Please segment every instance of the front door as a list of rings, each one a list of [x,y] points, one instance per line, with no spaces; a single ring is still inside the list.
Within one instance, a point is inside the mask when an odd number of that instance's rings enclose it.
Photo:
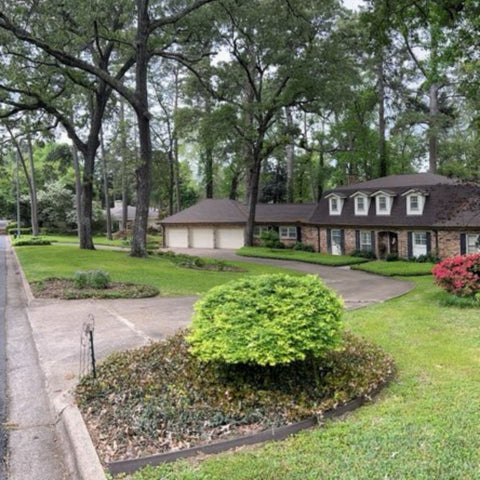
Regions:
[[[331,230],[331,253],[334,255],[341,255],[342,253],[342,239],[341,230],[340,230],[335,229]]]
[[[384,259],[389,255],[398,255],[398,236],[396,232],[390,232],[378,232],[378,250],[379,258]]]

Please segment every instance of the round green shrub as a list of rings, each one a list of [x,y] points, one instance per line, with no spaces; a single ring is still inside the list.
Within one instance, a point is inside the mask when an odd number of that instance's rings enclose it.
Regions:
[[[315,276],[263,275],[238,280],[213,288],[200,300],[195,304],[195,312],[188,341],[191,345],[191,352],[203,361],[219,361],[232,364],[243,363],[263,365],[275,365],[304,359],[308,356],[320,357],[339,346],[341,339],[341,317],[343,305],[341,300]]]

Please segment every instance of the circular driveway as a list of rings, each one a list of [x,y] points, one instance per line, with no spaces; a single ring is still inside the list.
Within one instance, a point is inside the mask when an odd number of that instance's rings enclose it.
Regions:
[[[237,256],[234,250],[206,249],[190,249],[168,249],[175,252],[199,256],[269,265],[295,270],[317,275],[330,287],[336,291],[344,300],[346,308],[350,309],[384,301],[405,294],[413,288],[413,283],[349,269],[349,267],[331,267],[288,260],[279,260]]]

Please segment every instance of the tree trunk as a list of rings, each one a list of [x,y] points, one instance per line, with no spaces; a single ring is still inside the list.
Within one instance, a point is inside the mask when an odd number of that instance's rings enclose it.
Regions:
[[[240,176],[240,172],[237,170],[235,170],[232,175],[231,181],[230,182],[229,195],[229,199],[233,200],[237,200],[238,196],[238,191]]]
[[[135,107],[137,117],[140,146],[140,162],[136,169],[137,193],[137,202],[134,228],[130,255],[136,257],[145,257],[147,253],[146,242],[148,222],[148,217],[151,183],[150,179],[151,175],[152,153],[150,125],[150,117],[148,101],[147,76],[148,58],[147,44],[149,35],[148,0],[137,0],[137,27],[136,50],[136,95],[138,103]]]
[[[31,206],[31,213],[32,235],[35,237],[39,235],[38,215],[37,198],[34,161],[33,156],[33,148],[31,138],[29,133],[27,137],[28,152],[30,171],[29,188],[30,192]]]
[[[127,142],[127,126],[125,120],[124,102],[122,97],[120,105],[120,120],[122,125],[121,134],[122,165],[122,213],[121,228],[126,232],[127,228],[128,216],[128,192],[127,169],[127,159],[128,155]]]
[[[80,210],[82,213],[80,217],[79,230],[80,248],[82,249],[95,250],[92,237],[92,216],[93,210],[92,206],[93,200],[93,172],[96,153],[96,150],[89,150],[83,153],[84,159],[83,177],[81,187],[81,193]]]
[[[288,130],[289,142],[286,148],[287,175],[287,203],[294,203],[294,154],[295,153],[294,146],[294,141],[293,136],[291,132],[293,128],[293,120],[290,107],[285,108],[286,117],[286,121]]]
[[[439,113],[438,104],[438,93],[439,89],[438,84],[432,83],[430,87],[429,96],[430,101],[429,106],[429,129],[428,133],[429,145],[429,171],[436,174],[438,162],[438,118]]]
[[[75,204],[76,208],[77,228],[77,233],[80,243],[80,226],[82,222],[81,195],[82,197],[81,178],[80,168],[78,156],[78,151],[74,143],[72,146],[72,152],[73,164],[75,175]]]
[[[178,135],[176,125],[174,125],[173,138],[173,158],[175,194],[175,212],[181,211],[181,197],[180,174],[179,158],[178,149]],[[179,93],[179,82],[178,67],[175,71],[175,88],[174,109],[175,115],[178,111]]]
[[[385,109],[385,92],[384,69],[384,63],[383,52],[380,47],[377,60],[377,70],[378,92],[378,114],[379,118],[378,122],[379,142],[379,163],[378,172],[380,177],[388,176],[388,163],[386,147],[386,132]]]
[[[108,184],[108,177],[106,156],[104,144],[104,139],[103,132],[102,129],[100,134],[101,154],[102,160],[103,180],[104,194],[104,198],[106,213],[106,218],[107,238],[112,241],[112,225],[110,205],[110,200]]]
[[[249,183],[247,193],[247,205],[248,213],[245,237],[245,246],[253,246],[253,238],[255,222],[256,204],[257,204],[259,188],[259,183],[261,168],[261,162],[260,151],[255,151],[251,166],[249,170]]]
[[[205,165],[205,188],[206,198],[209,199],[213,198],[213,149],[211,145],[211,141],[207,140],[205,147],[204,157]],[[205,102],[205,114],[210,117],[212,109],[210,98],[207,94]]]

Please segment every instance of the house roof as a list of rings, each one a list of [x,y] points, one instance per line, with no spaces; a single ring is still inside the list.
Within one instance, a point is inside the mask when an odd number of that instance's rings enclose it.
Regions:
[[[245,223],[246,219],[245,207],[238,201],[227,199],[206,199],[194,205],[173,215],[164,218],[161,222],[163,224],[210,224],[212,223],[227,224]]]
[[[360,190],[372,195],[380,191],[388,191],[392,198],[393,203],[390,215],[377,215],[375,201],[370,202],[368,214],[363,216],[355,215],[353,199],[346,199],[341,215],[330,215],[328,200],[323,196],[310,220],[314,224],[337,226],[380,227],[413,227],[450,228],[467,227],[480,228],[480,186],[476,185],[456,182],[445,177],[431,174],[418,174],[418,176],[406,175],[398,175],[385,178],[385,184],[381,183],[382,178],[346,187],[341,187],[341,191],[354,193]],[[426,196],[424,210],[422,215],[407,215],[407,204],[404,193],[417,191]],[[419,183],[423,179],[426,183]],[[439,183],[434,183],[437,178]],[[407,179],[413,181],[407,183]],[[383,188],[388,185],[388,189]]]
[[[341,186],[331,190],[333,192],[353,191],[369,189],[377,190],[394,189],[404,187],[424,187],[429,185],[450,184],[454,184],[458,183],[456,180],[440,175],[427,172],[427,173],[404,174],[392,175],[358,183],[346,186]]]
[[[257,204],[255,223],[260,224],[294,224],[301,223],[313,225],[384,228],[395,227],[428,228],[480,228],[480,185],[461,183],[439,175],[426,173],[411,175],[395,175],[339,188],[326,192],[318,204]],[[164,219],[160,223],[167,225],[196,224],[230,224],[245,225],[248,216],[247,207],[238,201],[226,199],[206,199],[193,206]],[[392,206],[391,215],[376,215],[376,203],[372,198],[367,215],[355,215],[354,198],[348,198],[358,191],[368,195],[373,195],[381,191],[391,196]],[[426,196],[423,215],[407,215],[407,200],[403,194],[413,191],[419,191]],[[336,191],[345,198],[341,215],[330,215],[328,195]]]
[[[117,220],[122,220],[123,213],[123,209],[121,201],[119,202],[116,201],[114,207],[110,209],[110,213],[112,217]],[[135,218],[136,212],[136,207],[128,205],[127,208],[127,220],[132,222]],[[149,208],[148,214],[149,218],[158,218],[158,210],[153,208]]]
[[[223,199],[206,199],[184,210],[162,220],[161,223],[169,225],[176,224],[245,224],[248,216],[247,206],[235,200]],[[317,204],[257,204],[255,222],[258,223],[290,223],[307,222]]]

